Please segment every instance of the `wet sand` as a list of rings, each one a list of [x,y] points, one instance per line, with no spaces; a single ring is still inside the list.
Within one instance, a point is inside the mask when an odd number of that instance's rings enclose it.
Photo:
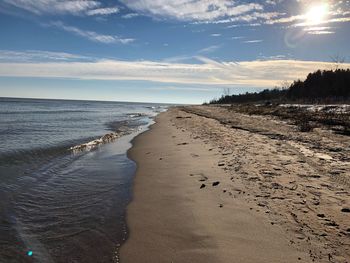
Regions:
[[[203,112],[210,109],[203,107],[201,114],[190,108],[183,110],[175,108],[159,115],[150,130],[134,139],[129,155],[138,165],[134,186],[134,197],[128,208],[127,220],[129,229],[129,238],[120,251],[121,262],[287,262],[347,262],[349,254],[348,219],[349,214],[340,211],[349,204],[349,194],[345,186],[333,183],[319,190],[315,184],[325,185],[328,178],[322,174],[322,180],[316,176],[319,171],[311,171],[312,158],[305,160],[304,156],[291,141],[275,138],[226,125]],[[267,123],[276,124],[276,120],[255,120],[251,118],[248,120],[254,124],[262,121],[264,127],[268,129]],[[283,130],[283,123],[277,123],[276,127]],[[331,198],[331,187],[333,195],[339,199]],[[306,178],[309,172],[313,176]]]

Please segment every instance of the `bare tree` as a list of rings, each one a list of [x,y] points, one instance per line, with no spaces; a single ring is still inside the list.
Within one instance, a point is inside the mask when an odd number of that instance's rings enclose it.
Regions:
[[[224,88],[223,91],[223,95],[226,96],[230,96],[231,94],[231,89],[229,88]]]
[[[338,70],[345,61],[346,60],[345,57],[338,54],[335,55],[330,57],[331,58],[331,62],[333,63],[332,69],[334,70]]]
[[[291,83],[285,80],[281,82],[280,86],[279,86],[281,90],[283,90],[288,89],[291,85]]]

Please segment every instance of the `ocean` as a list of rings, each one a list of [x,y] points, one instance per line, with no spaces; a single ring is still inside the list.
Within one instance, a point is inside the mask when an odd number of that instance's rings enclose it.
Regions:
[[[136,164],[127,157],[127,151],[131,146],[130,141],[138,134],[145,131],[159,112],[166,110],[167,105],[135,103],[29,99],[0,98],[0,262],[118,262],[118,249],[128,237],[126,221],[126,208],[132,197],[132,184]]]

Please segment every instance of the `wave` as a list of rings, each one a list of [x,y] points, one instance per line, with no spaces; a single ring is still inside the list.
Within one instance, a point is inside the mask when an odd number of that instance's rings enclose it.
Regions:
[[[118,131],[114,132],[108,133],[97,139],[81,144],[71,147],[68,149],[71,151],[75,154],[79,153],[83,151],[89,151],[96,148],[101,145],[104,144],[114,141],[119,138],[123,136],[128,135],[139,130],[140,128],[141,127],[134,128],[128,127],[122,126],[124,127],[120,127]]]
[[[142,113],[130,113],[126,114],[128,117],[133,118],[146,117],[150,116],[150,114]]]

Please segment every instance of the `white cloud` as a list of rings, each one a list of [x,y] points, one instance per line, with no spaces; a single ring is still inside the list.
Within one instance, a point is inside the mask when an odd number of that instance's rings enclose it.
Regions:
[[[315,35],[326,35],[333,34],[336,32],[332,31],[309,31],[308,34]]]
[[[59,61],[90,61],[94,60],[93,58],[80,55],[73,54],[64,52],[56,52],[48,51],[34,50],[18,51],[4,50],[0,50],[0,61],[5,62],[36,62]]]
[[[118,13],[120,11],[118,7],[108,7],[104,8],[99,8],[90,10],[86,12],[88,16],[89,15],[108,15]]]
[[[233,36],[235,37],[231,37],[231,39],[236,40],[242,39],[246,38],[243,36]]]
[[[222,46],[218,45],[213,45],[202,49],[197,52],[198,53],[209,53],[214,52],[220,48]]]
[[[210,35],[213,37],[218,37],[222,35],[219,33],[214,33]]]
[[[243,42],[244,43],[249,43],[247,44],[252,43],[260,43],[264,41],[262,40],[248,40]]]
[[[169,18],[184,21],[200,21],[209,20],[209,21],[225,17],[229,17],[236,16],[256,10],[263,10],[263,6],[256,3],[249,3],[237,5],[233,1],[227,0],[176,0],[178,1],[170,0],[121,0],[126,6],[138,12],[140,12],[146,15]]]
[[[136,17],[138,17],[140,15],[136,13],[129,13],[122,16],[122,18],[126,19],[130,19]]]
[[[100,60],[84,62],[31,62],[8,62],[4,61],[0,62],[0,76],[7,77],[22,77],[55,78],[90,79],[101,80],[135,80],[152,81],[164,83],[193,84],[208,85],[229,85],[243,87],[255,87],[270,88],[284,81],[291,81],[305,78],[307,74],[318,69],[331,69],[334,63],[313,61],[285,60],[264,60],[233,62],[219,62],[203,57],[197,57],[201,64],[161,62],[155,61],[131,61],[109,60]],[[343,67],[350,68],[350,64],[343,64]]]
[[[10,0],[4,0],[4,2],[15,7],[20,8],[38,15],[47,14],[69,14],[78,15],[83,13],[89,10],[96,8],[100,6],[100,2],[96,1],[82,0],[73,0],[71,1],[65,0]]]
[[[76,27],[66,25],[62,22],[60,21],[56,21],[48,24],[46,25],[56,27],[60,29],[74,34],[88,39],[95,42],[98,42],[106,44],[127,44],[134,41],[134,39],[130,38],[121,38],[117,36],[113,35],[98,34],[97,32],[83,30]]]
[[[305,29],[304,27],[304,32],[305,30],[308,34],[315,35],[327,35],[336,33],[333,31],[329,31],[333,28],[331,27],[306,27]]]
[[[104,7],[100,1],[92,0],[3,0],[7,7],[14,7],[25,10],[34,14],[39,15],[64,15],[66,14],[83,16],[86,15],[90,16],[93,15],[107,15],[114,14],[119,12],[119,7]]]

